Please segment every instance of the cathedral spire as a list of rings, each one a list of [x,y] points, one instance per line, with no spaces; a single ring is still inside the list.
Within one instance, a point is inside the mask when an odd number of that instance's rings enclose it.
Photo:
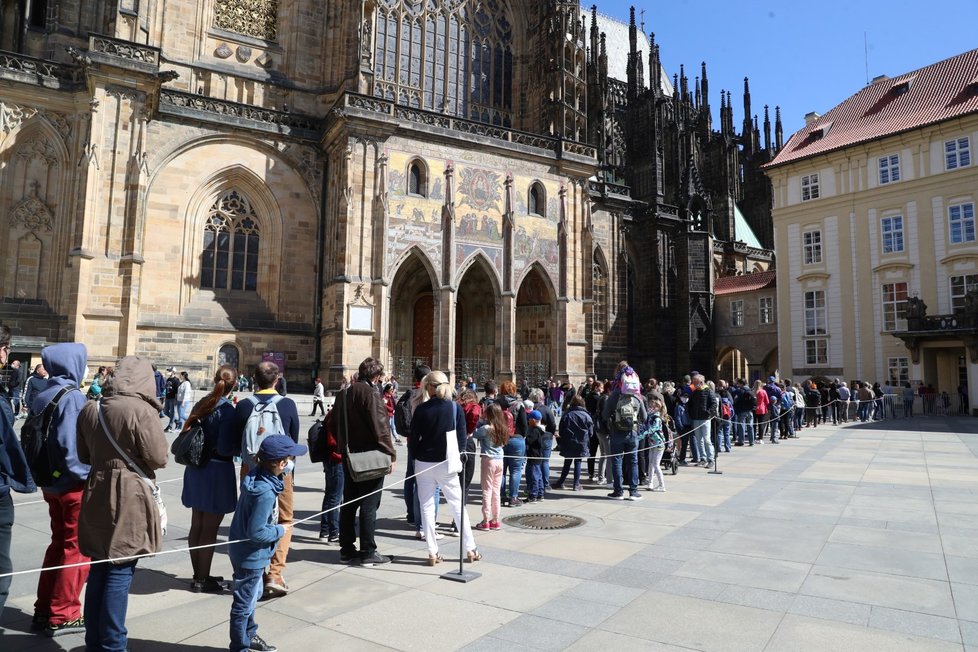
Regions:
[[[756,144],[754,136],[754,125],[752,119],[750,94],[748,77],[744,77],[744,94],[743,98],[744,108],[744,117],[742,134],[741,135],[744,140],[746,151],[751,152],[756,151]]]
[[[701,81],[702,103],[704,108],[709,112],[709,90],[708,83],[706,62],[704,60],[701,64]]]
[[[701,98],[702,100],[701,91],[700,78],[697,76],[695,79],[694,87],[695,93],[695,105],[694,105],[697,110],[701,108]]]
[[[771,150],[771,124],[769,116],[769,110],[768,105],[764,104],[764,149],[770,156]]]
[[[633,5],[630,9],[629,40],[629,52],[627,60],[627,92],[630,99],[638,97],[640,83],[639,76],[639,66],[637,44],[637,28],[635,18],[635,9]]]
[[[608,75],[608,59],[606,41],[606,34],[601,31],[600,38],[600,43],[598,65],[599,75],[599,79],[603,84],[606,80]]]
[[[783,135],[781,118],[780,107],[776,105],[775,110],[776,117],[775,126],[775,143],[776,151],[780,151],[783,146]]]
[[[590,37],[591,57],[591,62],[596,72],[597,69],[597,63],[599,55],[599,35],[597,19],[597,5],[592,5],[591,12]]]

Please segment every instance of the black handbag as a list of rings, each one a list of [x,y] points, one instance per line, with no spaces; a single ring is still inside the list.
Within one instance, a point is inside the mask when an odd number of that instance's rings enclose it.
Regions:
[[[206,446],[206,436],[202,425],[198,422],[179,434],[171,446],[171,452],[174,456],[175,461],[180,464],[198,468],[205,466],[210,458],[210,452]]]
[[[342,391],[336,402],[342,405],[341,418],[341,426],[343,434],[347,465],[351,479],[355,482],[364,482],[381,478],[387,475],[390,471],[392,460],[390,455],[380,450],[373,450],[358,452],[350,452],[349,445],[348,411],[350,403],[347,390]]]

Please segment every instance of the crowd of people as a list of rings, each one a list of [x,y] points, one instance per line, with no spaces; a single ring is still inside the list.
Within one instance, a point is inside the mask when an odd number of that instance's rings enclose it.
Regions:
[[[367,358],[325,411],[323,382],[316,378],[312,413],[323,416],[310,433],[310,451],[323,465],[325,485],[320,522],[320,541],[339,545],[341,562],[371,567],[393,561],[377,549],[377,515],[388,475],[396,469],[398,446],[406,444],[404,496],[407,522],[426,545],[428,565],[444,562],[438,542],[450,534],[462,537],[463,559],[471,564],[482,559],[474,533],[501,530],[502,510],[595,488],[607,489],[609,499],[639,501],[645,491],[666,492],[663,464],[714,469],[717,456],[739,446],[780,443],[821,422],[894,418],[902,397],[901,416],[912,416],[914,391],[860,382],[793,383],[786,379],[711,381],[695,371],[677,382],[641,381],[634,369],[622,360],[612,378],[603,381],[590,376],[578,386],[550,381],[538,387],[506,381],[477,388],[470,378],[454,384],[442,373],[420,365],[414,370],[413,385],[401,394],[378,360]],[[190,592],[231,594],[230,650],[276,650],[259,636],[254,614],[257,601],[288,594],[285,571],[293,524],[294,457],[307,452],[299,443],[299,413],[295,402],[286,396],[281,372],[273,362],[258,363],[247,382],[253,393],[245,396],[239,371],[225,364],[214,373],[212,389],[197,402],[187,374],[168,367],[166,379],[147,359],[128,355],[112,367],[101,367],[84,393],[88,356],[83,344],[67,343],[46,347],[31,379],[24,428],[49,433],[48,474],[39,475],[35,451],[22,449],[12,427],[19,405],[0,399],[0,575],[11,573],[10,536],[14,517],[10,491],[31,492],[39,485],[50,512],[51,539],[38,580],[31,629],[50,636],[84,631],[88,650],[126,650],[128,593],[139,558],[161,551],[166,522],[154,474],[171,460],[164,431],[178,431],[177,441],[196,439],[199,458],[185,465],[181,504],[192,512],[189,536]],[[211,573],[220,525],[233,513],[228,543],[233,575],[230,582]],[[463,512],[478,462],[482,520],[470,525]],[[0,365],[7,365],[10,331],[0,326]],[[451,526],[440,530],[436,517],[443,498],[451,514]],[[0,578],[0,611],[10,587],[10,575]],[[558,472],[549,467],[554,450],[564,458]]]

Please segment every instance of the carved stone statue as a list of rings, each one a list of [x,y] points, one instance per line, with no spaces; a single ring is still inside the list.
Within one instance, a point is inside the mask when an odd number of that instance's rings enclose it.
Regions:
[[[915,320],[919,320],[925,317],[927,308],[926,304],[919,297],[910,297],[907,301],[907,311],[906,313],[908,321]]]

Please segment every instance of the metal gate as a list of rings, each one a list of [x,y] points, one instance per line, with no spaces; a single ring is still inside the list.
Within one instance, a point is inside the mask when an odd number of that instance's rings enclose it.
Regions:
[[[517,385],[526,380],[530,386],[539,386],[544,385],[550,377],[550,366],[549,362],[543,361],[517,361],[515,365],[516,377]]]

